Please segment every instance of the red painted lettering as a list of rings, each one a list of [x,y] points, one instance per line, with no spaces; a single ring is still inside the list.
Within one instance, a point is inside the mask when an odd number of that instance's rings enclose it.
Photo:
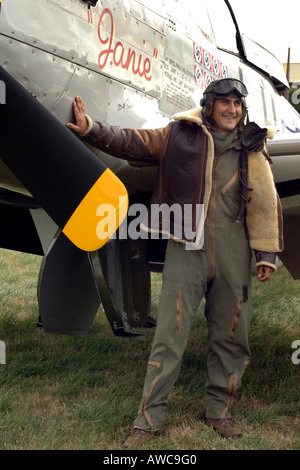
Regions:
[[[99,54],[98,62],[99,68],[103,70],[106,66],[110,57],[117,68],[120,66],[125,70],[129,71],[130,67],[134,75],[138,75],[147,81],[151,81],[152,78],[151,73],[151,62],[148,57],[144,59],[143,55],[136,52],[130,48],[126,51],[122,42],[118,41],[114,46],[113,42],[115,31],[115,25],[113,16],[110,10],[106,8],[101,14],[98,25],[98,36],[101,44],[106,46]],[[109,24],[109,32],[106,38],[102,27],[105,17],[107,17]]]

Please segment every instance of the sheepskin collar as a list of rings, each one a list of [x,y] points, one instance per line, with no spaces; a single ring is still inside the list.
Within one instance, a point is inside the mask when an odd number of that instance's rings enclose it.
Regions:
[[[178,113],[173,116],[173,119],[178,121],[182,120],[190,122],[195,123],[200,126],[202,126],[203,122],[202,115],[202,108],[195,108],[182,112]]]

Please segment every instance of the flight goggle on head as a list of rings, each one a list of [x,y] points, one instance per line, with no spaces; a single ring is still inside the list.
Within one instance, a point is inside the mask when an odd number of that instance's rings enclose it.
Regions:
[[[231,95],[236,96],[241,100],[245,106],[245,102],[244,98],[248,95],[247,89],[243,82],[237,79],[226,78],[222,79],[216,80],[210,83],[206,89],[203,94],[203,98],[200,102],[201,106],[205,106],[209,101],[213,101],[215,99]]]

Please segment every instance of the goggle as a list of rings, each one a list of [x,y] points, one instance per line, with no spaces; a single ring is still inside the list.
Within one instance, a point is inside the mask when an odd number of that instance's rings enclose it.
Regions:
[[[217,95],[223,96],[235,92],[241,97],[247,97],[248,93],[247,89],[243,82],[237,79],[227,78],[224,79],[216,80],[210,83],[204,93],[204,94],[209,93],[213,93]]]

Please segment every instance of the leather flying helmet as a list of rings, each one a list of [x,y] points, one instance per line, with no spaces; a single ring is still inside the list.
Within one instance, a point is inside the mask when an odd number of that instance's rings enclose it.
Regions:
[[[202,107],[207,106],[208,103],[213,101],[218,98],[227,97],[238,97],[246,108],[245,98],[248,94],[247,89],[243,82],[237,79],[231,78],[226,78],[224,79],[219,79],[211,82],[206,89],[203,94],[203,98],[201,99],[200,104]]]

